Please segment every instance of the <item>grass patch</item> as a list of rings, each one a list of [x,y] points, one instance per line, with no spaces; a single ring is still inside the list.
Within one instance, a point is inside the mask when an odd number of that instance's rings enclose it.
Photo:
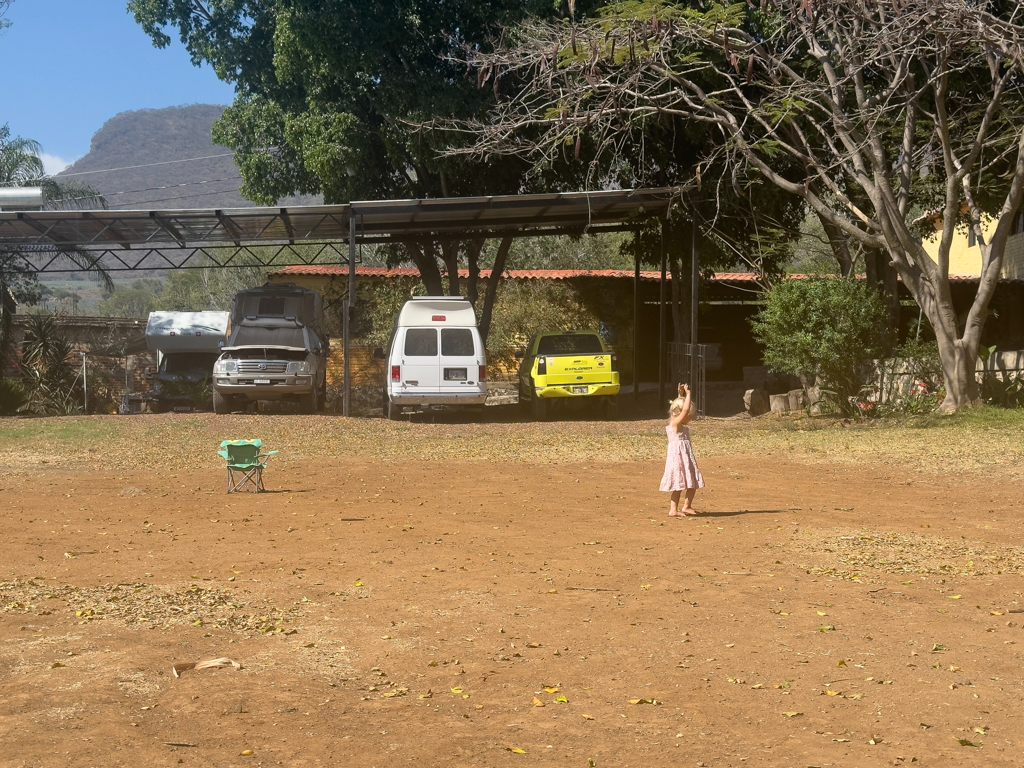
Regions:
[[[8,449],[0,458],[2,467],[28,469],[44,463],[51,467],[88,465],[130,469],[160,464],[214,468],[222,464],[215,452],[223,439],[261,438],[267,447],[282,451],[271,462],[287,465],[340,456],[376,461],[431,460],[480,460],[498,462],[572,464],[633,461],[662,462],[665,449],[664,420],[609,422],[575,420],[540,423],[399,423],[376,419],[344,419],[334,416],[165,414],[133,417],[104,416],[0,420],[0,438]],[[738,456],[771,457],[804,463],[853,463],[919,472],[958,472],[1001,467],[1014,473],[1024,457],[1024,412],[982,407],[949,417],[934,416],[853,422],[832,418],[813,418],[700,421],[691,426],[698,458]]]

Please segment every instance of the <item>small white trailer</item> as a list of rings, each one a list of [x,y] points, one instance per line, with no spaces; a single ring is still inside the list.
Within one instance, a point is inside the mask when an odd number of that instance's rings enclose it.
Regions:
[[[205,389],[209,387],[214,364],[228,336],[230,313],[214,311],[184,312],[161,311],[150,313],[146,329],[147,348],[158,352],[158,366],[153,378],[156,410],[190,411],[196,409],[198,400],[205,400]]]

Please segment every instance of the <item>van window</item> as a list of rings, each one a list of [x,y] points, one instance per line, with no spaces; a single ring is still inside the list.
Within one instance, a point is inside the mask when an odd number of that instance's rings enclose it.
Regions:
[[[436,356],[438,352],[437,329],[429,328],[431,329],[408,329],[406,332],[405,341],[404,354],[408,356]]]
[[[599,337],[593,334],[565,334],[561,335],[550,335],[542,337],[538,346],[537,354],[554,356],[561,355],[594,354],[602,354],[604,351]]]
[[[445,328],[441,330],[441,343],[442,355],[447,356],[473,356],[475,351],[473,336],[471,330],[467,328]]]

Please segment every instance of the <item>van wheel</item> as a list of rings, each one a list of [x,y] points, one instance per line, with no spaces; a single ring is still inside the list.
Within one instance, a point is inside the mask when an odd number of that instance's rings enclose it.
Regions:
[[[548,404],[545,399],[535,395],[532,399],[532,414],[535,421],[543,421],[547,419],[548,413]]]
[[[324,384],[318,394],[317,403],[317,407],[320,412],[326,410],[326,398],[327,400],[326,384]]]
[[[319,396],[317,391],[315,390],[307,394],[299,396],[299,408],[301,413],[306,414],[315,414],[317,411]]]
[[[227,414],[231,412],[232,401],[226,396],[215,390],[213,392],[213,409],[215,414]]]

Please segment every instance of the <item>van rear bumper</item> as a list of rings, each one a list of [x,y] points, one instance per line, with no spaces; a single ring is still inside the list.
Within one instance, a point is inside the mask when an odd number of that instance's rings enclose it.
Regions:
[[[392,402],[401,406],[434,405],[465,405],[469,406],[484,405],[487,398],[487,394],[441,395],[432,394],[428,395],[389,393]]]

